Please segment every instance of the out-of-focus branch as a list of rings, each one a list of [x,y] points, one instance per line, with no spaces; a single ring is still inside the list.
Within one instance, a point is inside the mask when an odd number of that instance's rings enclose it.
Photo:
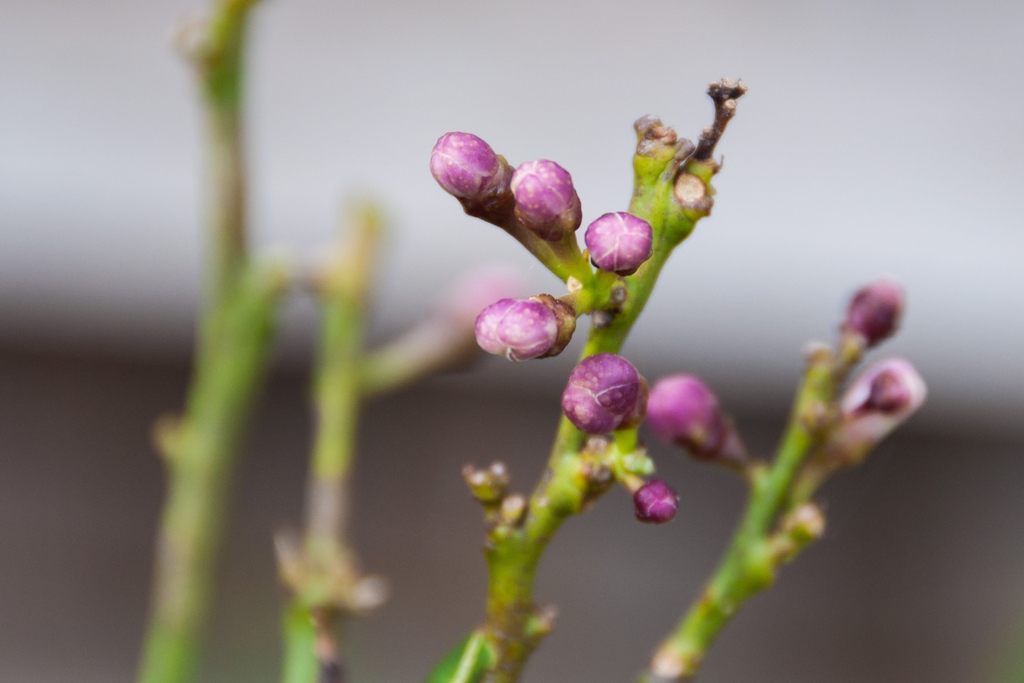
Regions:
[[[207,121],[208,225],[209,250],[206,285],[195,364],[184,415],[159,421],[156,432],[158,446],[167,463],[169,480],[157,545],[151,612],[138,677],[140,683],[186,683],[194,677],[212,592],[212,581],[232,472],[245,427],[262,385],[279,300],[288,282],[283,269],[252,263],[246,249],[245,186],[241,125],[244,36],[251,1],[224,0],[215,6],[213,16],[190,50],[201,82]]]

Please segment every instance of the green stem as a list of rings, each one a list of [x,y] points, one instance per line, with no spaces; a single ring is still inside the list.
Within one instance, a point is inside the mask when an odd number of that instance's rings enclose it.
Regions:
[[[280,269],[253,265],[246,251],[245,186],[241,128],[242,59],[247,12],[252,1],[225,0],[216,6],[205,43],[195,56],[203,89],[207,123],[210,252],[196,358],[184,415],[179,421],[163,420],[157,427],[157,439],[168,464],[169,483],[158,538],[150,616],[137,680],[141,683],[185,683],[195,676],[202,632],[207,621],[217,549],[222,535],[230,481],[243,433],[264,378],[277,308],[286,278]]]
[[[284,276],[278,271],[254,267],[239,287],[235,296],[224,304],[218,321],[219,337],[206,343],[197,362],[184,416],[176,426],[164,422],[158,436],[168,464],[169,484],[158,540],[151,613],[138,680],[142,683],[185,683],[193,678],[198,656],[202,631],[207,619],[217,547],[222,534],[230,480],[244,428],[252,412],[263,378]]]
[[[291,587],[298,595],[285,621],[285,666],[281,679],[286,683],[312,683],[316,670],[338,669],[335,633],[340,616],[352,608],[352,592],[360,578],[354,565],[354,554],[345,541],[351,470],[354,457],[360,395],[360,371],[367,291],[381,233],[381,220],[375,208],[366,206],[355,212],[351,229],[321,281],[322,331],[315,387],[317,424],[307,496],[307,519],[300,581]],[[306,630],[314,629],[315,639],[306,638]]]
[[[517,680],[527,659],[552,626],[534,604],[532,595],[537,566],[547,544],[567,518],[581,512],[589,500],[603,493],[603,487],[591,479],[581,453],[586,437],[563,416],[549,459],[546,473],[531,495],[525,519],[520,527],[497,526],[492,532],[486,554],[490,576],[485,631],[495,654],[495,664],[488,673],[487,683],[510,683]],[[706,213],[684,212],[673,197],[672,189],[680,164],[673,164],[677,149],[673,147],[653,162],[635,160],[636,185],[629,212],[648,221],[654,230],[655,242],[651,258],[634,274],[624,279],[628,295],[607,325],[593,325],[580,359],[599,353],[618,353],[648,301],[662,269],[675,248],[692,230],[696,221]],[[578,278],[588,288],[607,288],[607,283],[592,272]],[[604,298],[605,292],[595,293],[594,299]]]
[[[729,620],[749,597],[772,584],[778,565],[792,558],[790,554],[772,553],[772,541],[775,522],[787,503],[792,484],[808,454],[816,444],[820,430],[816,423],[819,408],[828,405],[834,397],[838,377],[831,355],[822,354],[811,360],[796,398],[787,429],[774,462],[770,467],[753,471],[751,477],[752,488],[747,507],[725,556],[700,598],[695,602],[674,631],[663,643],[654,658],[647,680],[688,680],[695,676],[710,646]]]

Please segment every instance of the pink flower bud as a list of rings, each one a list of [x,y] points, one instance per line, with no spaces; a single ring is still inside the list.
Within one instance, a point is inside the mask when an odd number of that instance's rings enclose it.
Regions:
[[[645,484],[635,492],[633,497],[636,517],[640,522],[659,524],[670,521],[675,515],[678,507],[678,494],[662,480],[656,479]]]
[[[905,292],[901,285],[891,280],[881,279],[862,287],[854,296],[849,306],[844,327],[862,336],[869,348],[895,333],[900,322],[904,308]]]
[[[491,190],[496,182],[500,181],[502,166],[497,156],[489,145],[477,136],[468,133],[452,132],[441,137],[434,146],[430,160],[430,170],[435,179],[444,190],[456,197],[467,199],[478,199]]]
[[[593,263],[602,270],[628,276],[635,272],[643,262],[650,258],[652,252],[653,232],[649,222],[625,212],[605,214],[591,223],[586,230],[585,241]]]
[[[642,379],[634,366],[622,357],[608,353],[601,353],[583,359],[572,372],[561,400],[562,409],[567,418],[580,430],[593,435],[613,431],[638,412],[639,404],[644,398]]]
[[[511,187],[516,203],[515,212],[528,228],[547,241],[559,241],[566,235],[578,229],[582,221],[581,205],[569,173],[556,163],[545,159],[521,164],[515,171],[511,180]]]
[[[502,299],[484,309],[476,319],[475,331],[478,344],[486,352],[506,356],[509,360],[518,361],[556,355],[562,351],[570,339],[575,328],[575,313],[565,304],[548,295],[540,295],[529,299]]]
[[[692,375],[678,374],[663,378],[654,385],[649,398],[647,421],[659,437],[686,449],[694,456],[703,459],[714,459],[740,462],[746,459],[745,449],[729,420],[722,414],[717,397],[702,381]]]
[[[854,380],[843,396],[840,404],[842,416],[841,422],[832,433],[825,449],[835,457],[857,463],[882,439],[917,410],[924,403],[927,393],[926,385],[917,371],[908,361],[898,358],[891,358],[879,362],[866,369]]]

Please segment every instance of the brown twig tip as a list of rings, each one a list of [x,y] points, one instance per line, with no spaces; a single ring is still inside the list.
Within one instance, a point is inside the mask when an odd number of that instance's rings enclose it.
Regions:
[[[712,125],[704,128],[700,137],[694,159],[703,161],[711,159],[717,144],[725,130],[730,119],[736,114],[736,100],[747,92],[747,87],[741,80],[723,79],[721,81],[710,83],[707,92],[715,104],[715,117]]]

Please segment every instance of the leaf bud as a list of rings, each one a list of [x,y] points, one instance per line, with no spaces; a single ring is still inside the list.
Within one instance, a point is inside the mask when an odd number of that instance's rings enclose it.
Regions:
[[[659,437],[683,448],[699,459],[741,462],[746,461],[746,451],[733,425],[722,413],[717,397],[704,383],[695,376],[684,374],[676,374],[661,379],[652,388],[649,399],[647,421]]]
[[[484,309],[476,319],[475,332],[478,344],[486,352],[505,356],[510,360],[519,361],[556,355],[562,351],[571,339],[576,323],[575,311],[568,305],[548,295],[540,295],[527,299],[502,299]]]
[[[654,479],[640,487],[633,495],[636,518],[641,522],[657,524],[668,522],[675,516],[678,506],[678,494],[661,479]]]
[[[567,418],[580,430],[592,434],[601,434],[617,429],[643,409],[638,405],[646,399],[642,379],[634,366],[624,358],[610,353],[601,353],[583,359],[573,370],[561,399],[562,409]]]
[[[511,189],[516,201],[515,213],[529,229],[546,241],[557,242],[578,229],[582,221],[582,211],[580,201],[568,172],[556,163],[548,160],[540,160],[525,163],[516,168],[511,180]]]
[[[644,261],[650,258],[652,252],[653,230],[647,221],[625,212],[604,214],[589,225],[586,231],[585,240],[593,264],[602,270],[625,276],[634,273]]]
[[[849,305],[843,329],[853,332],[863,338],[867,347],[872,347],[891,335],[897,330],[903,313],[905,302],[905,293],[903,287],[893,280],[880,279],[863,287],[855,293]]]

